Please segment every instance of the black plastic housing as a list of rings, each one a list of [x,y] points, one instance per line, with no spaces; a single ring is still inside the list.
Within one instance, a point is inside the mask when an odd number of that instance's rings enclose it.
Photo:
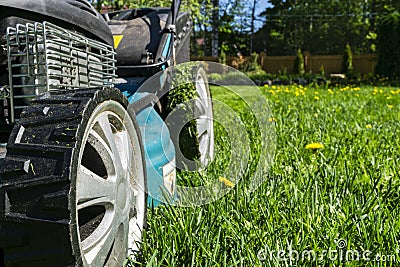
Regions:
[[[119,44],[116,49],[117,54],[116,56],[118,69],[117,73],[119,77],[150,76],[161,70],[168,58],[161,57],[160,52],[166,49],[169,51],[168,55],[170,56],[170,51],[174,45],[177,57],[182,58],[182,53],[188,53],[184,61],[189,61],[189,50],[187,49],[183,52],[183,48],[188,45],[192,26],[189,13],[185,12],[178,13],[176,20],[176,34],[175,39],[168,43],[166,42],[168,22],[171,10],[168,8],[145,8],[143,9],[134,9],[115,12],[107,14],[109,19],[108,23],[114,36],[123,36]]]
[[[136,9],[123,11],[116,15],[108,23],[114,36],[122,35],[123,37],[120,43],[116,49],[117,55],[117,64],[125,66],[134,65],[144,65],[148,64],[144,58],[146,52],[151,53],[154,58],[160,43],[162,32],[166,25],[169,9],[154,9],[146,8],[137,10]]]
[[[0,35],[4,34],[5,28],[11,25],[15,22],[19,22],[24,20],[41,22],[43,21],[47,21],[65,28],[78,31],[83,33],[89,37],[102,41],[113,46],[113,40],[111,32],[107,24],[103,18],[91,5],[87,0],[42,0],[38,1],[30,0],[0,0]]]

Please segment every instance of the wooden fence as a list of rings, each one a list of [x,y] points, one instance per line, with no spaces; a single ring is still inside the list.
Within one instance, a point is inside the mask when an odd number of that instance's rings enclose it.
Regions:
[[[304,54],[305,72],[319,73],[322,66],[326,75],[343,72],[343,55],[312,55],[306,52]],[[294,56],[268,56],[262,53],[260,54],[260,62],[264,70],[269,73],[277,74],[280,72],[285,71],[289,74],[293,73],[296,57]],[[363,55],[353,55],[353,67],[356,72],[363,74],[374,73],[375,68],[377,61],[377,56],[374,54],[367,54]],[[218,58],[210,57],[196,57],[191,60],[210,61],[218,62]],[[227,64],[232,66],[232,62],[239,62],[244,60],[248,60],[248,58],[240,59],[232,57],[227,57]],[[234,63],[233,67],[237,67]]]
[[[312,55],[308,53],[304,53],[304,58],[305,72],[319,73],[322,67],[326,75],[343,72],[343,55]],[[293,73],[296,57],[294,56],[271,56],[261,55],[261,62],[264,70],[270,73],[278,73],[285,70],[289,73]],[[363,55],[353,55],[353,70],[359,73],[362,74],[374,73],[375,67],[377,62],[377,58],[375,54],[367,54]]]

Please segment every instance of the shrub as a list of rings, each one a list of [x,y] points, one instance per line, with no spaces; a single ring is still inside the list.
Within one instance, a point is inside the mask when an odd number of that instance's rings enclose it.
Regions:
[[[267,74],[264,70],[260,69],[256,69],[258,70],[249,71],[251,72],[246,72],[246,74],[251,80],[256,81],[264,81],[272,78],[272,76],[271,74]]]
[[[218,81],[222,80],[222,75],[218,73],[212,73],[209,75],[210,81]]]
[[[353,59],[352,58],[352,53],[350,45],[347,43],[345,47],[345,50],[343,60],[343,72],[346,74],[350,72],[352,72],[353,68],[353,64],[352,63]]]
[[[224,80],[236,80],[234,81],[243,79],[247,76],[243,73],[239,72],[230,72],[224,76]]]
[[[349,70],[346,74],[346,79],[347,81],[345,82],[352,84],[360,84],[361,82],[361,75],[360,73],[353,70]]]
[[[222,48],[221,51],[219,58],[219,63],[224,64],[226,64],[226,54]]]
[[[319,75],[324,76],[325,76],[325,72],[324,67],[323,65],[320,66]]]
[[[259,55],[255,52],[251,54],[248,64],[246,67],[246,71],[248,72],[250,71],[261,70],[262,68],[260,64],[259,63]]]
[[[304,60],[303,55],[300,48],[297,50],[297,54],[294,68],[294,72],[297,74],[304,75],[305,72],[304,67]]]

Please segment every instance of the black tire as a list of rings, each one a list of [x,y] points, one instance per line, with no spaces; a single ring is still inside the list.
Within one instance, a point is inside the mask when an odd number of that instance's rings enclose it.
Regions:
[[[127,237],[118,229],[126,227],[126,219],[134,224],[133,218],[141,218],[139,224],[145,225],[147,199],[146,190],[146,177],[140,131],[132,113],[121,121],[118,115],[121,109],[126,111],[127,101],[117,89],[107,89],[83,90],[65,93],[53,93],[44,97],[39,97],[32,106],[25,109],[18,124],[13,129],[7,148],[7,156],[0,164],[0,252],[4,250],[4,261],[6,266],[121,266],[131,248],[137,250],[132,241],[128,248]],[[80,192],[87,194],[95,192],[99,181],[96,177],[103,175],[101,183],[112,183],[109,167],[121,161],[105,162],[105,156],[99,152],[101,145],[96,146],[93,138],[89,139],[89,134],[100,133],[95,128],[98,111],[107,108],[112,104],[110,113],[99,113],[107,118],[112,138],[121,135],[127,140],[124,144],[130,145],[137,161],[127,160],[121,175],[115,171],[115,185],[110,192],[115,193],[114,205],[105,196],[101,203],[100,196],[88,198]],[[101,264],[88,263],[83,249],[86,243],[98,236],[100,226],[104,227],[110,204],[116,210],[114,215],[122,220],[111,240],[115,247],[111,243],[109,249],[98,254]],[[134,213],[134,209],[126,204],[133,194],[130,186],[124,187],[127,183],[131,185],[137,178],[144,194],[131,201],[129,205],[136,201],[140,215]],[[85,187],[83,175],[77,171],[88,167],[93,186]],[[132,179],[132,165],[135,170],[143,170],[135,173],[143,176]],[[107,145],[110,151],[107,155],[117,155],[112,149],[113,145]],[[127,159],[131,159],[131,152],[117,150],[127,154]],[[108,144],[119,140],[101,139]],[[88,205],[89,201],[94,201],[95,205]],[[126,125],[134,126],[128,131]],[[128,194],[125,198],[118,196]],[[125,177],[123,181],[118,177]]]

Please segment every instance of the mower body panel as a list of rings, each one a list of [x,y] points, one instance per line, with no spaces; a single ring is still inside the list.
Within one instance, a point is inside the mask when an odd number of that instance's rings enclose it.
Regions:
[[[176,199],[175,192],[176,177],[175,158],[175,148],[173,143],[167,126],[151,104],[145,107],[136,113],[136,119],[139,125],[143,143],[145,156],[147,177],[148,199],[148,206],[152,207],[156,207],[163,203],[172,203]],[[130,105],[138,101],[144,100],[149,93],[136,92],[138,88],[135,84],[131,85],[129,90],[129,85],[125,84],[121,84],[116,86],[122,88],[121,92],[128,98]]]

